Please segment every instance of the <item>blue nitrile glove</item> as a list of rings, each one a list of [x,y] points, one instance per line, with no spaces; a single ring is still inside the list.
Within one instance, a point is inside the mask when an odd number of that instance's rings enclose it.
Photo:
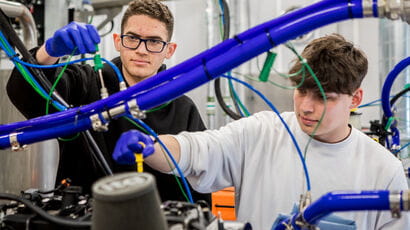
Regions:
[[[100,37],[95,26],[88,24],[77,22],[71,22],[71,23],[63,27],[55,32],[53,36],[46,41],[45,46],[47,53],[51,56],[55,57],[59,57],[70,54],[71,54],[76,46],[77,48],[74,55],[97,52],[96,51],[95,45],[100,43]]]
[[[116,162],[120,164],[133,165],[137,162],[135,158],[134,153],[142,153],[144,158],[149,156],[154,153],[154,143],[151,137],[139,131],[135,130],[131,130],[122,134],[116,144],[113,154],[113,158]],[[145,147],[142,146],[140,142],[144,143]]]

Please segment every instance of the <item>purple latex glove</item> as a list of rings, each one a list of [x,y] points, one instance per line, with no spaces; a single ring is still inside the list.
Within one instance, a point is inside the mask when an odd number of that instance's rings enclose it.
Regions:
[[[75,47],[77,47],[76,51],[74,55],[97,52],[96,51],[95,45],[100,43],[100,37],[95,26],[88,24],[77,22],[72,22],[67,25],[56,31],[52,37],[47,40],[45,44],[45,48],[47,52],[50,56],[57,57],[68,55],[72,53]]]
[[[149,156],[154,153],[155,149],[154,148],[154,143],[151,137],[139,131],[135,130],[129,130],[131,131],[124,132],[119,139],[116,144],[113,154],[113,158],[118,164],[133,165],[136,163],[134,153],[142,153],[144,158]],[[145,147],[141,144],[142,142],[145,146]]]

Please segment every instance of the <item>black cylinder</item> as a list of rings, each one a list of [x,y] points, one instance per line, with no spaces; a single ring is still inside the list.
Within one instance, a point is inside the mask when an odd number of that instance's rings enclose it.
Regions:
[[[159,230],[163,230],[167,229],[167,224],[163,213],[160,207],[160,199],[156,188],[155,179],[152,175],[145,173],[138,173],[133,172],[129,173],[123,173],[112,176],[105,177],[94,183],[92,187],[93,197],[93,205],[92,230],[112,230],[117,229],[128,230],[142,229]]]

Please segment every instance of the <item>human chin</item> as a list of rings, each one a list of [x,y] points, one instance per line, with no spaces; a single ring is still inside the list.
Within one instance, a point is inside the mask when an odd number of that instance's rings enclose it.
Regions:
[[[144,68],[133,68],[131,72],[132,74],[133,75],[138,77],[144,79],[148,77],[152,76],[157,72],[155,71],[150,70],[152,69]]]

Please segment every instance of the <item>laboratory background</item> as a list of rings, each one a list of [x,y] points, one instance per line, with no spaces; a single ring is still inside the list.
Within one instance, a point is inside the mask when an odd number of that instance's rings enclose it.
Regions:
[[[410,88],[410,72],[402,64],[403,70],[395,73],[394,80],[385,80],[395,66],[410,55],[410,1],[405,0],[363,1],[339,1],[347,4],[361,4],[369,11],[364,18],[349,18],[314,26],[305,33],[287,37],[284,42],[241,62],[232,69],[225,70],[223,74],[237,78],[255,88],[269,100],[279,112],[293,111],[293,90],[287,76],[293,60],[298,57],[286,44],[290,44],[299,55],[306,45],[314,39],[334,33],[340,34],[364,51],[369,61],[368,73],[362,84],[364,91],[363,100],[360,106],[351,113],[351,124],[381,144],[402,162],[404,174],[409,175],[410,111],[410,98],[408,92]],[[175,24],[172,42],[179,44],[173,57],[165,62],[168,68],[175,66],[252,28],[269,21],[323,1],[293,0],[163,0],[174,15]],[[16,141],[11,133],[20,133],[18,129],[11,131],[5,126],[26,120],[12,104],[5,90],[9,76],[15,65],[5,51],[0,49],[0,130],[4,138],[10,139],[8,146],[1,146],[0,155],[0,193],[9,194],[23,198],[41,210],[51,209],[52,203],[44,199],[54,200],[56,206],[63,198],[86,202],[88,198],[67,194],[57,199],[53,193],[40,194],[33,191],[51,191],[55,188],[57,167],[59,159],[56,137],[35,138],[27,144]],[[129,0],[0,0],[0,7],[9,21],[1,23],[10,25],[28,50],[41,44],[57,30],[72,21],[89,22],[90,16],[101,37],[99,54],[104,58],[110,60],[119,55],[113,44],[113,33],[120,33],[121,19]],[[190,97],[197,107],[207,129],[217,129],[237,119],[257,112],[271,109],[260,96],[241,83],[223,78],[218,78],[217,88],[215,78],[183,92]],[[180,208],[179,214],[168,212],[168,222],[172,216],[176,222],[194,218],[197,223],[196,227],[181,225],[185,229],[250,229],[246,224],[235,220],[234,192],[228,188],[212,195],[212,205],[208,211],[202,208],[197,216],[189,212],[200,210],[184,204],[175,205],[174,209]],[[37,226],[34,220],[31,229],[71,229],[70,227],[58,228],[58,223],[44,217],[20,201],[10,204],[10,200],[0,196],[0,229],[23,229],[31,215],[43,222]],[[388,90],[388,99],[396,99],[388,105],[391,112],[387,117],[382,104],[382,90],[387,84],[391,84]],[[66,207],[66,212],[71,212],[80,223],[82,218],[89,221],[92,214],[77,214],[74,209],[82,205],[76,203],[70,209]],[[402,203],[397,209],[404,211],[409,210],[410,197],[398,197]],[[217,221],[219,226],[211,228],[212,216],[217,220],[225,219],[225,228]],[[87,55],[73,57],[73,60],[93,56]],[[59,218],[55,213],[48,211],[49,215]],[[370,12],[378,7],[379,13]],[[394,213],[390,205],[387,211]],[[79,229],[90,229],[81,225]],[[45,228],[49,224],[55,228]],[[42,199],[35,200],[38,194]],[[16,228],[7,228],[8,225]]]

